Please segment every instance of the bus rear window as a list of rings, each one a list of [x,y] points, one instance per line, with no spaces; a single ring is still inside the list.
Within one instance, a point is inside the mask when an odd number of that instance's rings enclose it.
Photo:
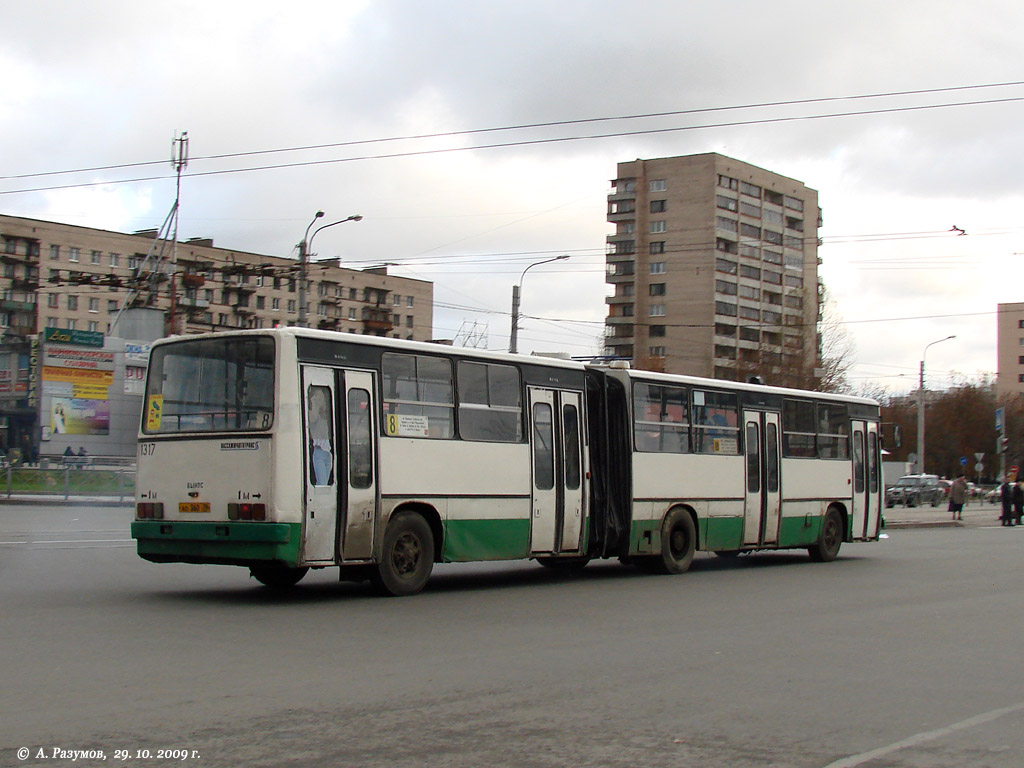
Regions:
[[[268,337],[241,337],[184,341],[155,348],[151,354],[144,411],[142,417],[142,431],[146,434],[165,434],[222,431],[252,431],[269,429],[273,424],[274,360],[274,341]]]

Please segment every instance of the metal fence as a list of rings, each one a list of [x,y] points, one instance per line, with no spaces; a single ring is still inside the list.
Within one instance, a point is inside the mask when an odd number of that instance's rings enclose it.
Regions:
[[[82,457],[68,457],[58,461],[41,461],[38,466],[19,465],[6,465],[0,473],[2,480],[1,495],[7,498],[27,496],[59,496],[66,500],[72,497],[115,498],[122,502],[135,496],[135,466],[124,462]]]

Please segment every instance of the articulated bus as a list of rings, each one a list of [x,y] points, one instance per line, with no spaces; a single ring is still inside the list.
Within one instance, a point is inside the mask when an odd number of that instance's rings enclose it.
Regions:
[[[164,339],[152,347],[138,449],[136,516],[131,528],[141,557],[151,561],[239,565],[268,587],[292,586],[311,568],[339,567],[342,580],[370,580],[384,595],[411,595],[423,589],[436,562],[531,559],[552,568],[579,569],[595,558],[616,558],[635,567],[667,573],[686,572],[697,550],[728,556],[755,550],[805,548],[815,561],[833,560],[843,542],[878,540],[882,502],[878,404],[873,400],[681,376],[309,329],[287,328],[205,334]]]

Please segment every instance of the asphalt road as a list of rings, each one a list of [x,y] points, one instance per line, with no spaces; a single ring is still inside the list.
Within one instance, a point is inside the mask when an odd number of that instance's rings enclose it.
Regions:
[[[426,592],[410,599],[379,599],[361,585],[338,583],[332,570],[313,573],[289,596],[266,591],[238,568],[152,564],[139,560],[128,537],[129,510],[3,505],[0,512],[0,766],[41,765],[346,766],[692,766],[1017,768],[1024,763],[1024,603],[1020,584],[1024,529],[984,525],[891,531],[881,543],[845,545],[836,563],[814,565],[804,553],[775,553],[725,560],[699,555],[689,575],[645,576],[614,563],[592,564],[579,578],[560,578],[532,563],[439,566]],[[104,757],[73,759],[72,750],[102,752]],[[185,750],[173,759],[158,759],[159,750]]]

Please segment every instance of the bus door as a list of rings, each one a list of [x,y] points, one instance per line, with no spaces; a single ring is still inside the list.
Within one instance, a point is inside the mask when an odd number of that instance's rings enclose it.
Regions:
[[[303,400],[305,487],[304,522],[304,561],[333,563],[340,559],[365,559],[371,555],[373,525],[376,502],[373,378],[372,373],[303,366]]]
[[[852,483],[853,487],[852,510],[852,535],[856,538],[874,538],[878,533],[881,503],[880,462],[880,447],[877,424],[854,420],[852,424]]]
[[[581,393],[530,387],[530,419],[532,460],[531,549],[533,553],[571,553],[580,551],[583,528],[584,502],[583,480],[585,469],[582,433]]]
[[[745,481],[744,533],[743,546],[756,546],[777,544],[781,517],[779,414],[771,412],[744,410]]]

